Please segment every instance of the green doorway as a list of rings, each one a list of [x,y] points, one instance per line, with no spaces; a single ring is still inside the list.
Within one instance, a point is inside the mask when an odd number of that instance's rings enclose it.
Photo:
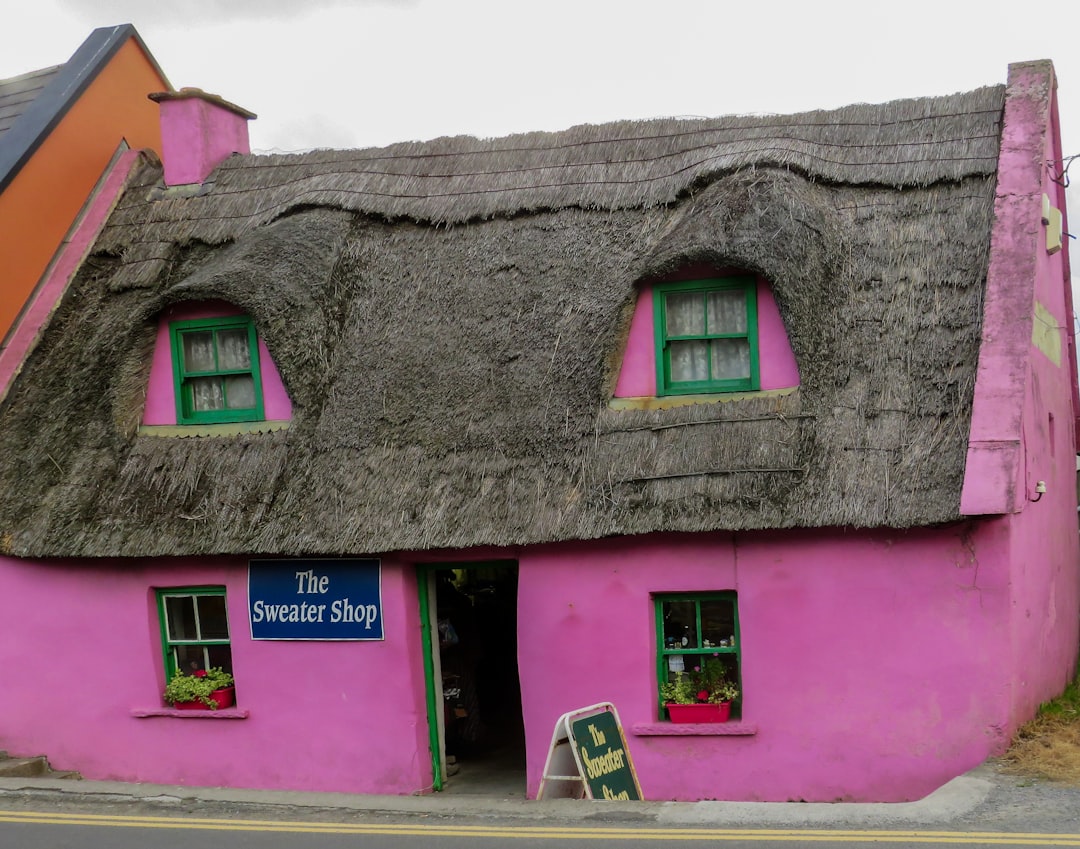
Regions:
[[[525,793],[525,749],[517,655],[517,601],[518,567],[514,560],[419,565],[418,584],[424,635],[424,657],[434,789],[460,793],[512,795]]]

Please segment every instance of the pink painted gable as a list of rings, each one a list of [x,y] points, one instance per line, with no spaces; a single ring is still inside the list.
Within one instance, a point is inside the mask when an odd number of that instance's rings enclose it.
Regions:
[[[1048,465],[1037,461],[1048,452],[1048,420],[1056,417],[1061,426],[1072,430],[1076,415],[1076,374],[1067,239],[1061,251],[1049,253],[1046,246],[1046,226],[1041,221],[1043,196],[1065,214],[1065,189],[1049,176],[1046,161],[1060,160],[1053,69],[1047,62],[1011,65],[998,170],[998,182],[984,310],[983,329],[975,387],[966,468],[960,508],[965,516],[1019,512],[1034,497],[1037,481],[1049,477]]]
[[[169,326],[172,321],[240,315],[242,310],[223,302],[203,302],[177,305],[166,310],[160,317],[143,419],[143,425],[177,425],[177,416]],[[265,417],[265,421],[289,421],[292,417],[292,405],[279,372],[261,336],[258,341]]]
[[[654,328],[653,287],[644,283],[639,290],[622,364],[614,394],[615,398],[656,397],[656,358]],[[792,388],[799,386],[799,370],[778,307],[767,282],[759,277],[757,283],[760,390]],[[715,276],[721,273],[715,269],[695,267],[670,279],[687,280]]]

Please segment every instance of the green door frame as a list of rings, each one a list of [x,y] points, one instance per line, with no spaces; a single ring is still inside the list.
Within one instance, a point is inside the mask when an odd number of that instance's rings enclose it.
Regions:
[[[429,745],[432,758],[433,781],[432,786],[433,791],[441,791],[443,787],[442,747],[440,739],[439,722],[439,712],[442,695],[435,683],[434,654],[435,645],[432,634],[432,592],[436,571],[450,567],[437,565],[417,564],[417,582],[420,613],[426,697],[429,732]],[[437,630],[437,622],[433,625]]]
[[[443,704],[441,681],[436,682],[435,660],[438,645],[436,636],[438,625],[431,615],[433,607],[437,606],[434,594],[436,573],[440,571],[488,567],[513,567],[516,571],[519,563],[514,559],[483,561],[442,562],[426,564],[416,564],[417,586],[420,612],[422,644],[429,733],[429,746],[432,758],[433,781],[432,786],[433,791],[443,790],[443,755],[440,729]]]

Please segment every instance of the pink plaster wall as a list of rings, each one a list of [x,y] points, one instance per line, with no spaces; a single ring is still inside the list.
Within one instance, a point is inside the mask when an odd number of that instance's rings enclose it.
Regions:
[[[908,532],[803,531],[785,533],[666,535],[528,548],[519,552],[518,645],[529,793],[536,794],[555,719],[564,712],[600,701],[614,701],[629,734],[629,744],[647,799],[678,799],[899,801],[920,798],[1001,749],[1010,724],[1011,618],[1010,521],[994,519]],[[0,558],[0,621],[20,639],[0,642],[0,665],[35,669],[35,675],[10,678],[0,705],[0,748],[19,754],[46,752],[56,767],[76,769],[89,778],[199,785],[406,794],[431,786],[416,573],[403,557],[383,559],[385,641],[374,643],[251,641],[247,625],[245,560],[239,558],[37,563]],[[656,698],[653,593],[736,590],[741,628],[743,716],[725,729],[750,733],[701,736],[658,733]],[[137,718],[131,712],[160,706],[163,674],[153,588],[219,584],[227,588],[238,706],[251,714],[246,720]],[[439,561],[480,558],[479,552],[443,552]]]
[[[643,284],[639,290],[622,364],[614,393],[614,397],[654,397],[656,393],[656,368],[654,326],[653,289],[650,284]],[[760,378],[762,390],[796,387],[799,383],[798,369],[779,310],[767,282],[759,278],[757,284]],[[696,277],[705,277],[717,273],[712,269],[695,270]]]
[[[924,796],[995,752],[1008,709],[1007,639],[1001,627],[1009,612],[1008,575],[1004,559],[1006,528],[989,522],[934,530],[877,533],[809,532],[640,538],[531,550],[520,555],[519,595],[529,609],[519,617],[520,668],[528,750],[528,788],[535,795],[555,720],[564,712],[601,701],[613,701],[629,734],[629,745],[647,799],[903,801]],[[653,592],[737,590],[742,644],[744,707],[741,724],[757,730],[746,736],[634,735],[632,727],[656,722]]]
[[[177,425],[177,415],[169,325],[172,321],[240,315],[241,310],[224,302],[186,303],[175,305],[164,311],[160,319],[152,362],[143,420],[143,425]],[[278,370],[262,338],[258,339],[265,421],[289,421],[292,417],[291,402]]]
[[[190,785],[404,794],[423,790],[431,784],[415,571],[384,559],[381,583],[386,640],[365,642],[251,641],[247,622],[246,561],[239,559],[50,562],[42,563],[0,558],[0,619],[9,638],[0,641],[0,668],[34,670],[34,675],[8,676],[0,703],[0,748],[17,754],[46,754],[57,769],[77,769],[87,778]],[[163,707],[164,676],[153,588],[211,585],[226,586],[238,707],[249,712],[247,719],[182,719],[170,716],[136,718],[132,711]]]

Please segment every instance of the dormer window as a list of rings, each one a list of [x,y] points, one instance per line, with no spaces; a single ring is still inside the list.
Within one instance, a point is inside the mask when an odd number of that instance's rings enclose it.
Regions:
[[[197,424],[258,421],[264,418],[258,344],[254,325],[251,318],[242,314],[224,317],[171,322],[169,326],[172,345],[178,424]]]
[[[758,355],[757,287],[755,279],[749,275],[657,284],[654,299],[657,363],[657,395],[698,394],[757,390],[760,386]]]

